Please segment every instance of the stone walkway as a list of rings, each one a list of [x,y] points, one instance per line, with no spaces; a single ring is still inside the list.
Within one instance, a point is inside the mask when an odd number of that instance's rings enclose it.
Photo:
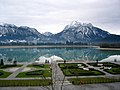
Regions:
[[[14,79],[25,67],[30,63],[26,63],[18,69],[9,76],[8,75],[7,79]]]
[[[57,62],[52,62],[52,76],[53,86],[54,90],[62,90],[63,86],[68,85],[73,85],[70,83],[69,82],[65,77],[63,73],[59,67]]]

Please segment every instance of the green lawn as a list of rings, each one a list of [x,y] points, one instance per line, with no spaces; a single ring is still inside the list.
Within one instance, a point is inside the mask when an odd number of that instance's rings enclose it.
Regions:
[[[90,84],[103,83],[109,83],[116,82],[120,82],[120,78],[119,80],[115,79],[106,78],[100,77],[96,78],[72,78],[68,79],[73,85],[77,85],[86,84]]]
[[[107,67],[111,67],[111,69],[107,69],[101,68],[103,69],[105,69],[103,70],[111,74],[120,74],[120,65],[109,62],[101,62],[98,64],[104,64],[101,66]],[[98,63],[87,63],[90,65],[96,67],[100,67],[96,64]]]
[[[115,67],[110,69],[106,69],[103,71],[105,71],[112,74],[120,74],[120,67]]]
[[[81,63],[69,63],[63,64],[65,63],[62,63],[58,64],[61,69],[67,69],[65,68],[73,69],[77,68],[76,69],[78,68],[78,64],[81,64],[81,66],[87,67],[85,64]]]
[[[59,64],[59,66],[63,72],[65,76],[83,76],[96,75],[103,75],[105,74],[99,71],[94,69],[84,70],[83,69],[83,68],[79,68],[78,64],[82,64],[81,65],[80,67],[87,67],[85,64],[81,63],[65,63],[67,64],[61,63],[63,64]]]
[[[110,67],[120,67],[120,65],[115,64],[110,62],[99,62],[99,64],[100,64],[104,64],[101,66]],[[96,67],[101,67],[99,66],[98,65],[97,63],[87,63],[90,65]]]
[[[4,78],[8,77],[11,73],[10,72],[6,72],[2,70],[0,70],[0,78]]]
[[[63,72],[65,76],[89,76],[94,75],[92,76],[97,75],[103,75],[105,74],[97,70],[91,69],[93,70],[89,70],[77,69],[62,69]]]
[[[19,64],[17,65],[13,65],[7,64],[9,65],[0,65],[0,69],[4,69],[14,67],[21,67],[23,65]]]
[[[27,66],[27,67],[40,68],[50,68],[50,64],[45,64],[35,65],[31,64]]]
[[[49,70],[36,70],[34,71],[26,72],[22,72],[17,75],[16,78],[29,78],[42,77],[51,77],[52,75],[51,71]]]
[[[0,80],[0,87],[5,87],[14,86],[12,87],[17,86],[47,86],[52,84],[50,79],[43,80],[42,78],[42,80],[38,79],[36,80]]]

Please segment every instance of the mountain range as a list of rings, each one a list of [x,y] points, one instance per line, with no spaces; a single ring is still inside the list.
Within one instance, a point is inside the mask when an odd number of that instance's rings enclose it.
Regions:
[[[63,43],[65,44],[66,42],[79,43],[90,43],[88,44],[93,43],[116,43],[120,42],[120,35],[111,34],[108,32],[92,25],[91,23],[82,23],[75,21],[71,22],[70,24],[66,25],[64,29],[60,32],[56,34],[53,34],[50,32],[41,33],[36,30],[35,28],[31,28],[26,26],[21,26],[19,27],[15,25],[11,24],[1,24],[0,27],[0,43],[7,43],[16,42],[14,43],[18,42],[27,43],[25,42],[38,43]]]

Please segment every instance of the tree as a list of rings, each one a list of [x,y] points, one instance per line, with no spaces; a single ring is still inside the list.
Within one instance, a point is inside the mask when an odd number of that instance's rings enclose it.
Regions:
[[[98,58],[96,61],[97,65],[98,63]]]
[[[0,64],[3,65],[4,65],[4,62],[2,58]]]
[[[15,60],[13,61],[13,65],[17,66],[15,65],[17,65],[17,61]]]

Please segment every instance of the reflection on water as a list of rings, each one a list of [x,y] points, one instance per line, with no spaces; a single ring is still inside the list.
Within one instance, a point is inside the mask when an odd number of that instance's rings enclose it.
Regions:
[[[32,61],[32,60],[41,56],[49,57],[55,55],[60,57],[64,59],[65,60],[98,60],[96,59],[101,60],[108,57],[112,55],[120,55],[120,51],[108,50],[104,50],[104,51],[93,48],[15,48],[9,49],[11,48],[5,49],[6,48],[1,48],[0,51],[0,58],[4,58],[5,59],[10,58],[14,58],[18,59],[16,60],[20,62],[24,62],[28,61],[26,62]]]

